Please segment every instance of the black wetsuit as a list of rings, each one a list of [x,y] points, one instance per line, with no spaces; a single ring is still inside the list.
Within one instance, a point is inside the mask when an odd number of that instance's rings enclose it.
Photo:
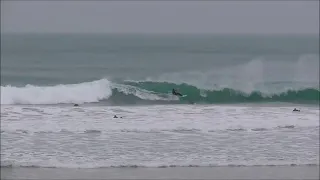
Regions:
[[[182,94],[178,92],[177,93],[175,89],[173,89],[172,92],[173,95],[182,96]]]

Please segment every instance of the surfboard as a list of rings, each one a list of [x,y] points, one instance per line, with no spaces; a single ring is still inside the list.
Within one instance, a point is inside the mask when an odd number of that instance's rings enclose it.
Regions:
[[[186,97],[188,95],[183,95],[180,97]]]

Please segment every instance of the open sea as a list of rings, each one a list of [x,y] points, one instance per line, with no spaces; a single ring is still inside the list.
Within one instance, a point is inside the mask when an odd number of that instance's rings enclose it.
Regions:
[[[1,168],[29,167],[34,168],[100,168],[149,167],[158,168],[173,167],[268,166],[319,166],[319,36],[267,35],[199,35],[183,34],[179,35],[99,34],[1,34]],[[172,88],[177,88],[185,97],[178,97],[171,94]],[[294,108],[298,108],[301,112],[292,112]],[[112,118],[115,114],[120,118]]]

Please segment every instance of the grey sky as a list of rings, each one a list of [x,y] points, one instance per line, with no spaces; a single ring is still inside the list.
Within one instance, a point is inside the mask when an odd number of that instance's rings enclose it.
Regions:
[[[121,33],[125,32],[132,33],[319,33],[319,1],[291,1],[287,2],[283,1],[262,1],[258,2],[248,1],[242,1],[238,2],[232,1],[224,2],[220,1],[204,2],[176,1],[172,2],[164,1],[149,2],[143,1],[124,1],[120,2],[110,1],[60,1],[56,2],[52,1],[1,1],[1,32],[110,32]]]

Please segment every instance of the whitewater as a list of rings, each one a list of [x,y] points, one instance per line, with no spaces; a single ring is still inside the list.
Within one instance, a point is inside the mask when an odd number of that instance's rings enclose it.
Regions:
[[[292,112],[293,107],[283,106],[266,106],[262,107],[250,106],[221,106],[203,105],[199,106],[187,105],[170,105],[164,106],[159,105],[155,106],[129,106],[122,107],[114,106],[66,107],[2,106],[1,129],[2,144],[1,167],[35,167],[68,168],[148,167],[180,167],[243,166],[279,165],[283,166],[302,165],[319,165],[319,138],[317,134],[319,130],[319,109],[314,107],[304,107],[300,113]],[[115,114],[122,118],[113,119]]]
[[[86,169],[136,167],[165,168],[176,167],[253,166],[319,166],[319,46],[317,37],[266,36],[214,36],[194,35],[190,36],[168,35],[143,36],[139,35],[67,35],[61,34],[27,35],[1,35],[1,168],[27,167],[32,168],[82,168]],[[178,97],[171,94],[173,87],[187,97]],[[293,112],[294,107],[301,111]]]
[[[27,85],[23,87],[6,86],[2,87],[1,100],[1,104],[73,104],[94,103],[117,104],[117,101],[113,101],[113,99],[119,99],[121,104],[142,104],[147,102],[148,100],[150,104],[169,103],[207,103],[211,104],[218,103],[232,103],[277,102],[300,103],[314,104],[319,103],[319,89],[315,86],[285,90],[281,92],[271,92],[267,93],[256,90],[249,92],[244,92],[240,90],[228,88],[218,88],[210,90],[206,89],[202,89],[185,83],[179,84],[164,82],[141,81],[137,82],[128,81],[123,84],[112,83],[107,79],[102,79],[96,81],[80,83],[81,84],[67,84],[52,86],[41,86]],[[183,93],[189,95],[187,97],[180,98],[171,94],[171,88],[177,88]]]

